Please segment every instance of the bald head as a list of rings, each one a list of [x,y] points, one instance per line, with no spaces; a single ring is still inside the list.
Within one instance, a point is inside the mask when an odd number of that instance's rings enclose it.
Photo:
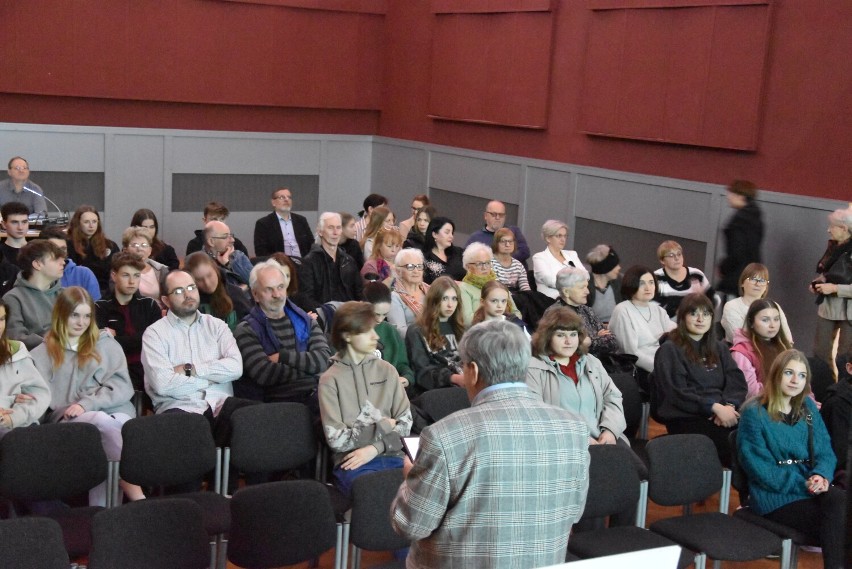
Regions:
[[[488,203],[485,210],[484,217],[486,227],[490,232],[495,232],[504,226],[506,217],[506,208],[504,203],[497,200],[493,200]]]
[[[229,226],[223,222],[214,220],[209,222],[205,225],[203,234],[205,246],[209,250],[219,253],[223,252],[233,245],[234,241],[233,236],[230,231]]]

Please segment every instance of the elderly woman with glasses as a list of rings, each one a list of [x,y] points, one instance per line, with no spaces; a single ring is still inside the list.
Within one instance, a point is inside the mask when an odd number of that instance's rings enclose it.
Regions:
[[[493,254],[492,267],[498,280],[504,284],[512,293],[531,290],[527,276],[527,271],[523,264],[511,255],[517,250],[517,239],[512,230],[504,227],[495,232],[492,247]]]
[[[725,340],[733,344],[736,331],[743,328],[749,308],[754,301],[767,297],[769,290],[769,272],[767,267],[759,263],[752,263],[746,266],[739,278],[738,286],[741,296],[728,302],[724,305],[721,324],[725,332]],[[781,320],[781,327],[787,339],[792,345],[793,339],[786,317],[780,306],[778,306]]]
[[[670,318],[674,319],[679,305],[684,297],[692,293],[704,293],[712,302],[715,293],[704,273],[697,268],[689,267],[685,264],[682,247],[676,241],[668,240],[661,243],[657,250],[657,255],[662,267],[653,272],[657,279],[657,294],[656,299],[666,311]]]
[[[400,336],[404,338],[408,327],[416,321],[422,311],[425,297],[430,285],[423,282],[424,272],[424,259],[423,252],[417,249],[407,248],[397,252],[395,262],[397,277],[393,282],[390,310],[387,315],[387,321],[399,330]]]
[[[467,246],[462,257],[463,264],[467,272],[463,278],[458,284],[461,292],[460,303],[463,322],[466,328],[471,326],[474,314],[480,305],[482,287],[488,282],[497,278],[492,266],[493,254],[491,248],[482,243],[474,242]],[[521,317],[514,306],[510,304],[510,309],[516,316]]]
[[[133,254],[146,264],[141,273],[138,290],[141,295],[160,302],[160,284],[165,278],[169,271],[169,267],[150,258],[152,250],[152,239],[151,234],[147,229],[133,226],[126,229],[122,235],[122,250]]]
[[[567,267],[582,267],[582,264],[576,252],[565,249],[569,230],[567,224],[558,220],[547,220],[542,227],[541,234],[548,247],[544,250],[533,255],[533,268],[537,291],[556,300],[559,296],[559,292],[556,287],[556,276],[560,269]]]

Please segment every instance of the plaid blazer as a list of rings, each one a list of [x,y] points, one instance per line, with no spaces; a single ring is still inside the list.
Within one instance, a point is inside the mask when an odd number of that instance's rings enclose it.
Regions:
[[[569,412],[543,403],[522,383],[481,392],[470,408],[453,414],[423,431],[417,460],[401,486],[392,505],[391,518],[396,532],[414,540],[407,559],[407,568],[535,568],[564,562],[570,529],[583,512],[588,486],[588,430],[584,422]]]

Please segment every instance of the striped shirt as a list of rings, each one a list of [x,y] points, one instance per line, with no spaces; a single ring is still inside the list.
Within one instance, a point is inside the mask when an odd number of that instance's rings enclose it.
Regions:
[[[526,268],[518,260],[513,258],[510,267],[505,268],[496,258],[492,258],[492,267],[498,280],[507,286],[511,292],[522,291],[527,291],[531,290],[528,280]]]

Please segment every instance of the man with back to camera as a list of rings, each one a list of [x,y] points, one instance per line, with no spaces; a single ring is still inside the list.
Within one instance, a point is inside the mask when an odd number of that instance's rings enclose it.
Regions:
[[[219,202],[211,201],[204,206],[202,219],[204,227],[211,221],[225,221],[229,216],[229,211],[227,207]],[[186,247],[185,256],[189,256],[193,252],[200,251],[204,249],[203,229],[195,230],[195,237],[188,242]],[[242,242],[234,236],[234,248],[239,251],[248,256],[248,250]]]
[[[474,242],[479,242],[491,247],[493,242],[494,235],[499,229],[503,228],[506,220],[506,208],[504,203],[498,200],[494,200],[487,203],[483,216],[485,223],[482,229],[475,232],[470,235],[465,246],[469,245]],[[519,261],[526,267],[526,262],[530,255],[529,247],[524,236],[518,226],[509,226],[508,228],[514,233],[516,242],[516,247],[511,256]]]
[[[21,270],[13,287],[3,297],[9,307],[6,324],[8,338],[22,341],[30,351],[42,343],[44,334],[50,329],[53,306],[62,287],[60,281],[64,271],[65,255],[60,248],[47,240],[33,240],[21,248],[17,262]]]
[[[21,202],[29,209],[27,213],[46,214],[47,210],[46,202],[43,196],[43,190],[36,184],[29,179],[30,171],[28,162],[19,155],[10,159],[7,170],[9,178],[0,182],[0,205],[10,202]]]
[[[308,311],[313,311],[326,302],[361,300],[363,285],[363,281],[354,259],[337,247],[342,233],[341,216],[335,212],[325,212],[320,215],[317,230],[319,240],[304,259],[299,271],[300,292],[304,299],[302,308]]]
[[[319,377],[327,368],[332,352],[322,330],[315,320],[288,300],[286,292],[290,281],[289,270],[272,259],[255,265],[250,275],[250,288],[256,304],[235,330],[234,334],[244,362],[244,375],[234,386],[235,394],[240,397],[267,402],[282,401],[304,403],[318,417],[317,387]]]
[[[588,429],[583,421],[568,411],[542,403],[523,382],[530,357],[530,344],[520,327],[505,321],[488,321],[473,326],[462,338],[458,346],[463,366],[462,386],[466,389],[472,405],[426,428],[421,434],[419,452],[413,464],[406,458],[403,469],[405,477],[391,508],[391,522],[396,532],[413,540],[407,562],[408,567],[427,568],[466,567],[488,568],[541,567],[564,562],[571,526],[582,516],[588,487]]]
[[[223,221],[212,221],[207,223],[203,231],[204,245],[204,250],[219,266],[228,282],[247,291],[252,264],[248,256],[235,248],[235,239],[229,228]]]
[[[271,197],[273,212],[257,221],[254,232],[254,248],[256,257],[267,257],[277,252],[285,252],[296,264],[300,264],[303,257],[308,254],[314,241],[314,237],[306,218],[291,211],[293,204],[292,194],[289,188],[283,187],[274,191]]]

